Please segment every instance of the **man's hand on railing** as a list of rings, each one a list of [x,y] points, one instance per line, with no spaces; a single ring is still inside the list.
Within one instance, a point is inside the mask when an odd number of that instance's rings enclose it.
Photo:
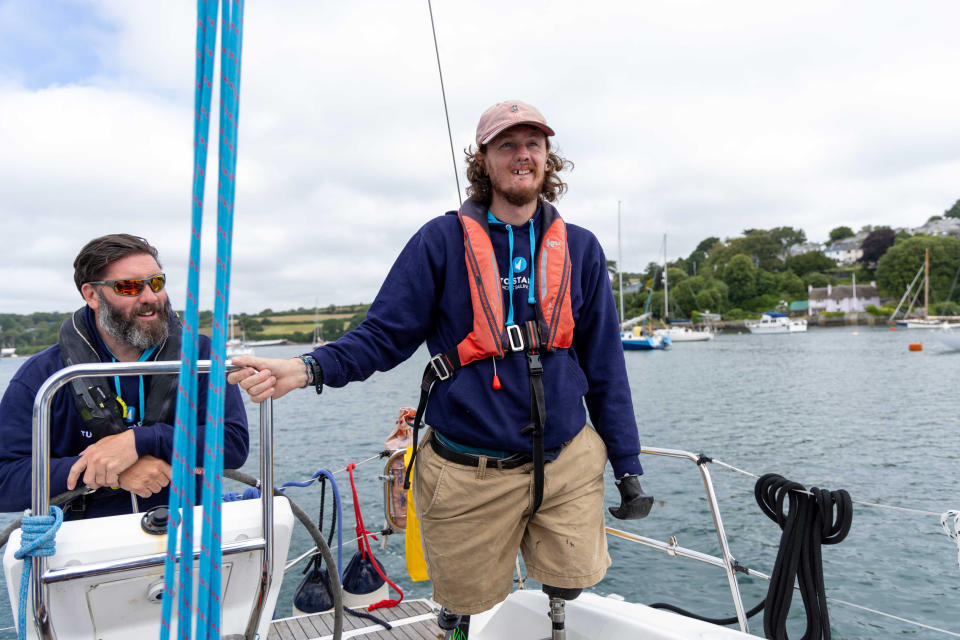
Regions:
[[[248,393],[253,402],[259,403],[270,397],[277,399],[294,389],[306,387],[307,381],[307,372],[304,364],[299,358],[285,359],[273,359],[248,356],[238,356],[231,359],[232,364],[244,367],[228,374],[227,381],[232,384],[237,384]]]

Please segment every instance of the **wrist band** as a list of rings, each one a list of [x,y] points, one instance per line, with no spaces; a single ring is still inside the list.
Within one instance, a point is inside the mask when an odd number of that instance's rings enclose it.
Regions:
[[[301,355],[296,357],[304,364],[306,376],[306,382],[302,389],[311,385],[313,381],[313,371],[311,366],[308,361],[306,356]]]
[[[307,386],[314,385],[317,394],[321,394],[323,386],[323,372],[317,360],[311,355],[298,356],[304,363],[308,370],[307,380]]]

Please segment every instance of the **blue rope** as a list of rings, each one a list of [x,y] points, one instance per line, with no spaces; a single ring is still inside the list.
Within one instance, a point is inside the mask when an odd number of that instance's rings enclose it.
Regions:
[[[175,429],[167,552],[165,564],[165,596],[163,600],[161,640],[169,640],[172,629],[171,620],[174,598],[178,597],[177,629],[179,638],[190,638],[192,613],[197,612],[196,633],[198,638],[220,637],[221,525],[223,454],[223,423],[225,388],[225,327],[229,300],[230,258],[235,187],[236,151],[242,21],[242,3],[238,0],[225,0],[222,7],[221,105],[219,146],[216,295],[204,443],[204,505],[201,541],[200,578],[196,607],[193,601],[192,555],[194,544],[193,513],[196,486],[193,471],[196,464],[198,381],[196,364],[199,349],[198,308],[200,249],[214,63],[216,51],[218,0],[198,0],[195,100],[194,168],[191,241],[187,300],[182,340],[180,380]],[[176,560],[178,527],[182,560],[177,573]],[[173,590],[176,572],[179,576],[178,595]]]
[[[221,634],[222,491],[224,423],[226,330],[228,319],[236,166],[243,8],[240,0],[223,0],[221,13],[222,35],[221,59],[219,159],[217,225],[217,266],[211,354],[212,363],[209,381],[204,457],[203,517],[196,628],[196,637],[200,640],[219,639]]]
[[[217,0],[199,0],[197,24],[194,143],[191,245],[188,269],[188,285],[181,345],[181,364],[175,424],[174,446],[171,461],[173,470],[169,496],[170,513],[165,564],[165,589],[162,605],[161,640],[170,639],[172,609],[175,599],[174,584],[178,582],[179,592],[177,623],[180,637],[189,637],[191,627],[193,582],[193,509],[195,502],[195,485],[193,470],[196,464],[196,409],[198,401],[198,381],[196,363],[198,359],[199,341],[198,327],[199,321],[198,300],[204,189],[206,172],[213,71],[216,47],[216,18]],[[180,528],[179,544],[184,561],[179,563],[179,573],[176,561],[178,528]]]
[[[26,516],[22,518],[20,547],[14,554],[15,559],[23,560],[23,567],[20,583],[17,627],[19,640],[26,640],[26,610],[29,594],[30,576],[34,557],[47,557],[55,555],[55,536],[63,521],[63,512],[58,506],[50,506],[49,515],[43,516]]]

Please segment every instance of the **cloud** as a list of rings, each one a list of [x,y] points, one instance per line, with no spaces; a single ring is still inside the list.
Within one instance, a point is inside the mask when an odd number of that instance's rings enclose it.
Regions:
[[[576,164],[560,209],[567,220],[594,230],[612,259],[617,254],[617,201],[623,201],[623,266],[632,271],[655,259],[665,232],[670,256],[686,255],[706,236],[730,237],[749,227],[795,226],[820,240],[837,224],[917,226],[958,199],[960,87],[953,81],[960,46],[953,32],[960,10],[954,3],[814,2],[788,6],[759,2],[613,2],[591,7],[572,0],[518,5],[498,0],[484,3],[436,3],[434,10],[460,181],[463,148],[471,143],[478,113],[495,101],[515,97],[538,104],[556,130],[558,147]],[[398,251],[426,220],[458,205],[427,7],[368,0],[338,5],[304,0],[246,4],[231,308],[240,311],[371,301]],[[22,0],[0,3],[0,120],[0,221],[5,235],[0,284],[0,311],[66,310],[78,305],[70,270],[76,251],[95,235],[119,231],[142,234],[160,248],[175,305],[182,306],[189,243],[195,18],[193,3],[133,3],[114,0],[57,3],[43,13]],[[214,210],[204,220],[204,282],[212,282]],[[212,292],[202,291],[202,307],[213,308]]]

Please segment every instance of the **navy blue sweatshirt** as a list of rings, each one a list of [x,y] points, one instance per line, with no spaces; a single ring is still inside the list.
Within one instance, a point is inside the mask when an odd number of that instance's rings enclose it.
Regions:
[[[388,274],[363,323],[337,341],[312,352],[323,370],[324,385],[337,387],[369,377],[375,371],[389,370],[412,355],[425,340],[431,356],[455,347],[472,329],[473,321],[462,230],[455,211],[429,221],[408,242]],[[571,300],[575,328],[573,345],[542,356],[546,405],[545,448],[555,448],[572,439],[587,423],[586,413],[606,445],[615,476],[643,473],[639,460],[640,445],[619,333],[619,324],[603,251],[594,235],[582,227],[566,224],[569,250],[572,263]],[[446,436],[465,445],[501,451],[531,452],[531,439],[520,432],[530,421],[530,386],[525,356],[512,352],[495,364],[503,388],[493,390],[494,365],[491,358],[472,363],[454,373],[453,378],[435,383],[424,420]],[[539,209],[532,221],[513,229],[514,294],[512,299],[516,324],[535,318],[535,306],[528,301],[531,256],[529,225],[539,232]],[[489,225],[502,283],[505,312],[509,309],[509,269],[511,260],[507,226],[498,223]],[[418,393],[418,380],[410,380],[410,395]]]
[[[59,344],[55,345],[29,358],[14,375],[0,402],[0,512],[19,511],[30,507],[31,493],[32,407],[38,390],[45,380],[63,367]],[[77,461],[79,453],[93,442],[84,435],[84,426],[67,385],[54,395],[51,407],[51,426],[50,497],[67,490],[66,482],[70,467]],[[249,443],[246,414],[241,395],[236,385],[226,385],[224,420],[224,468],[240,468],[246,460]],[[170,424],[157,423],[133,427],[138,456],[151,455],[170,463],[174,433]],[[87,518],[132,512],[130,493],[121,490],[102,497],[103,491],[88,502]],[[120,376],[121,396],[134,410],[135,423],[140,423],[139,376]],[[113,359],[95,327],[94,315],[88,307],[84,317],[101,361],[110,363]],[[201,375],[199,382],[197,421],[202,427],[206,416],[207,375]],[[147,499],[137,498],[140,511],[169,502],[167,488]],[[210,339],[200,335],[199,359],[210,359]],[[143,376],[145,394],[149,393],[151,376]],[[198,466],[202,464],[202,448],[198,448]]]

